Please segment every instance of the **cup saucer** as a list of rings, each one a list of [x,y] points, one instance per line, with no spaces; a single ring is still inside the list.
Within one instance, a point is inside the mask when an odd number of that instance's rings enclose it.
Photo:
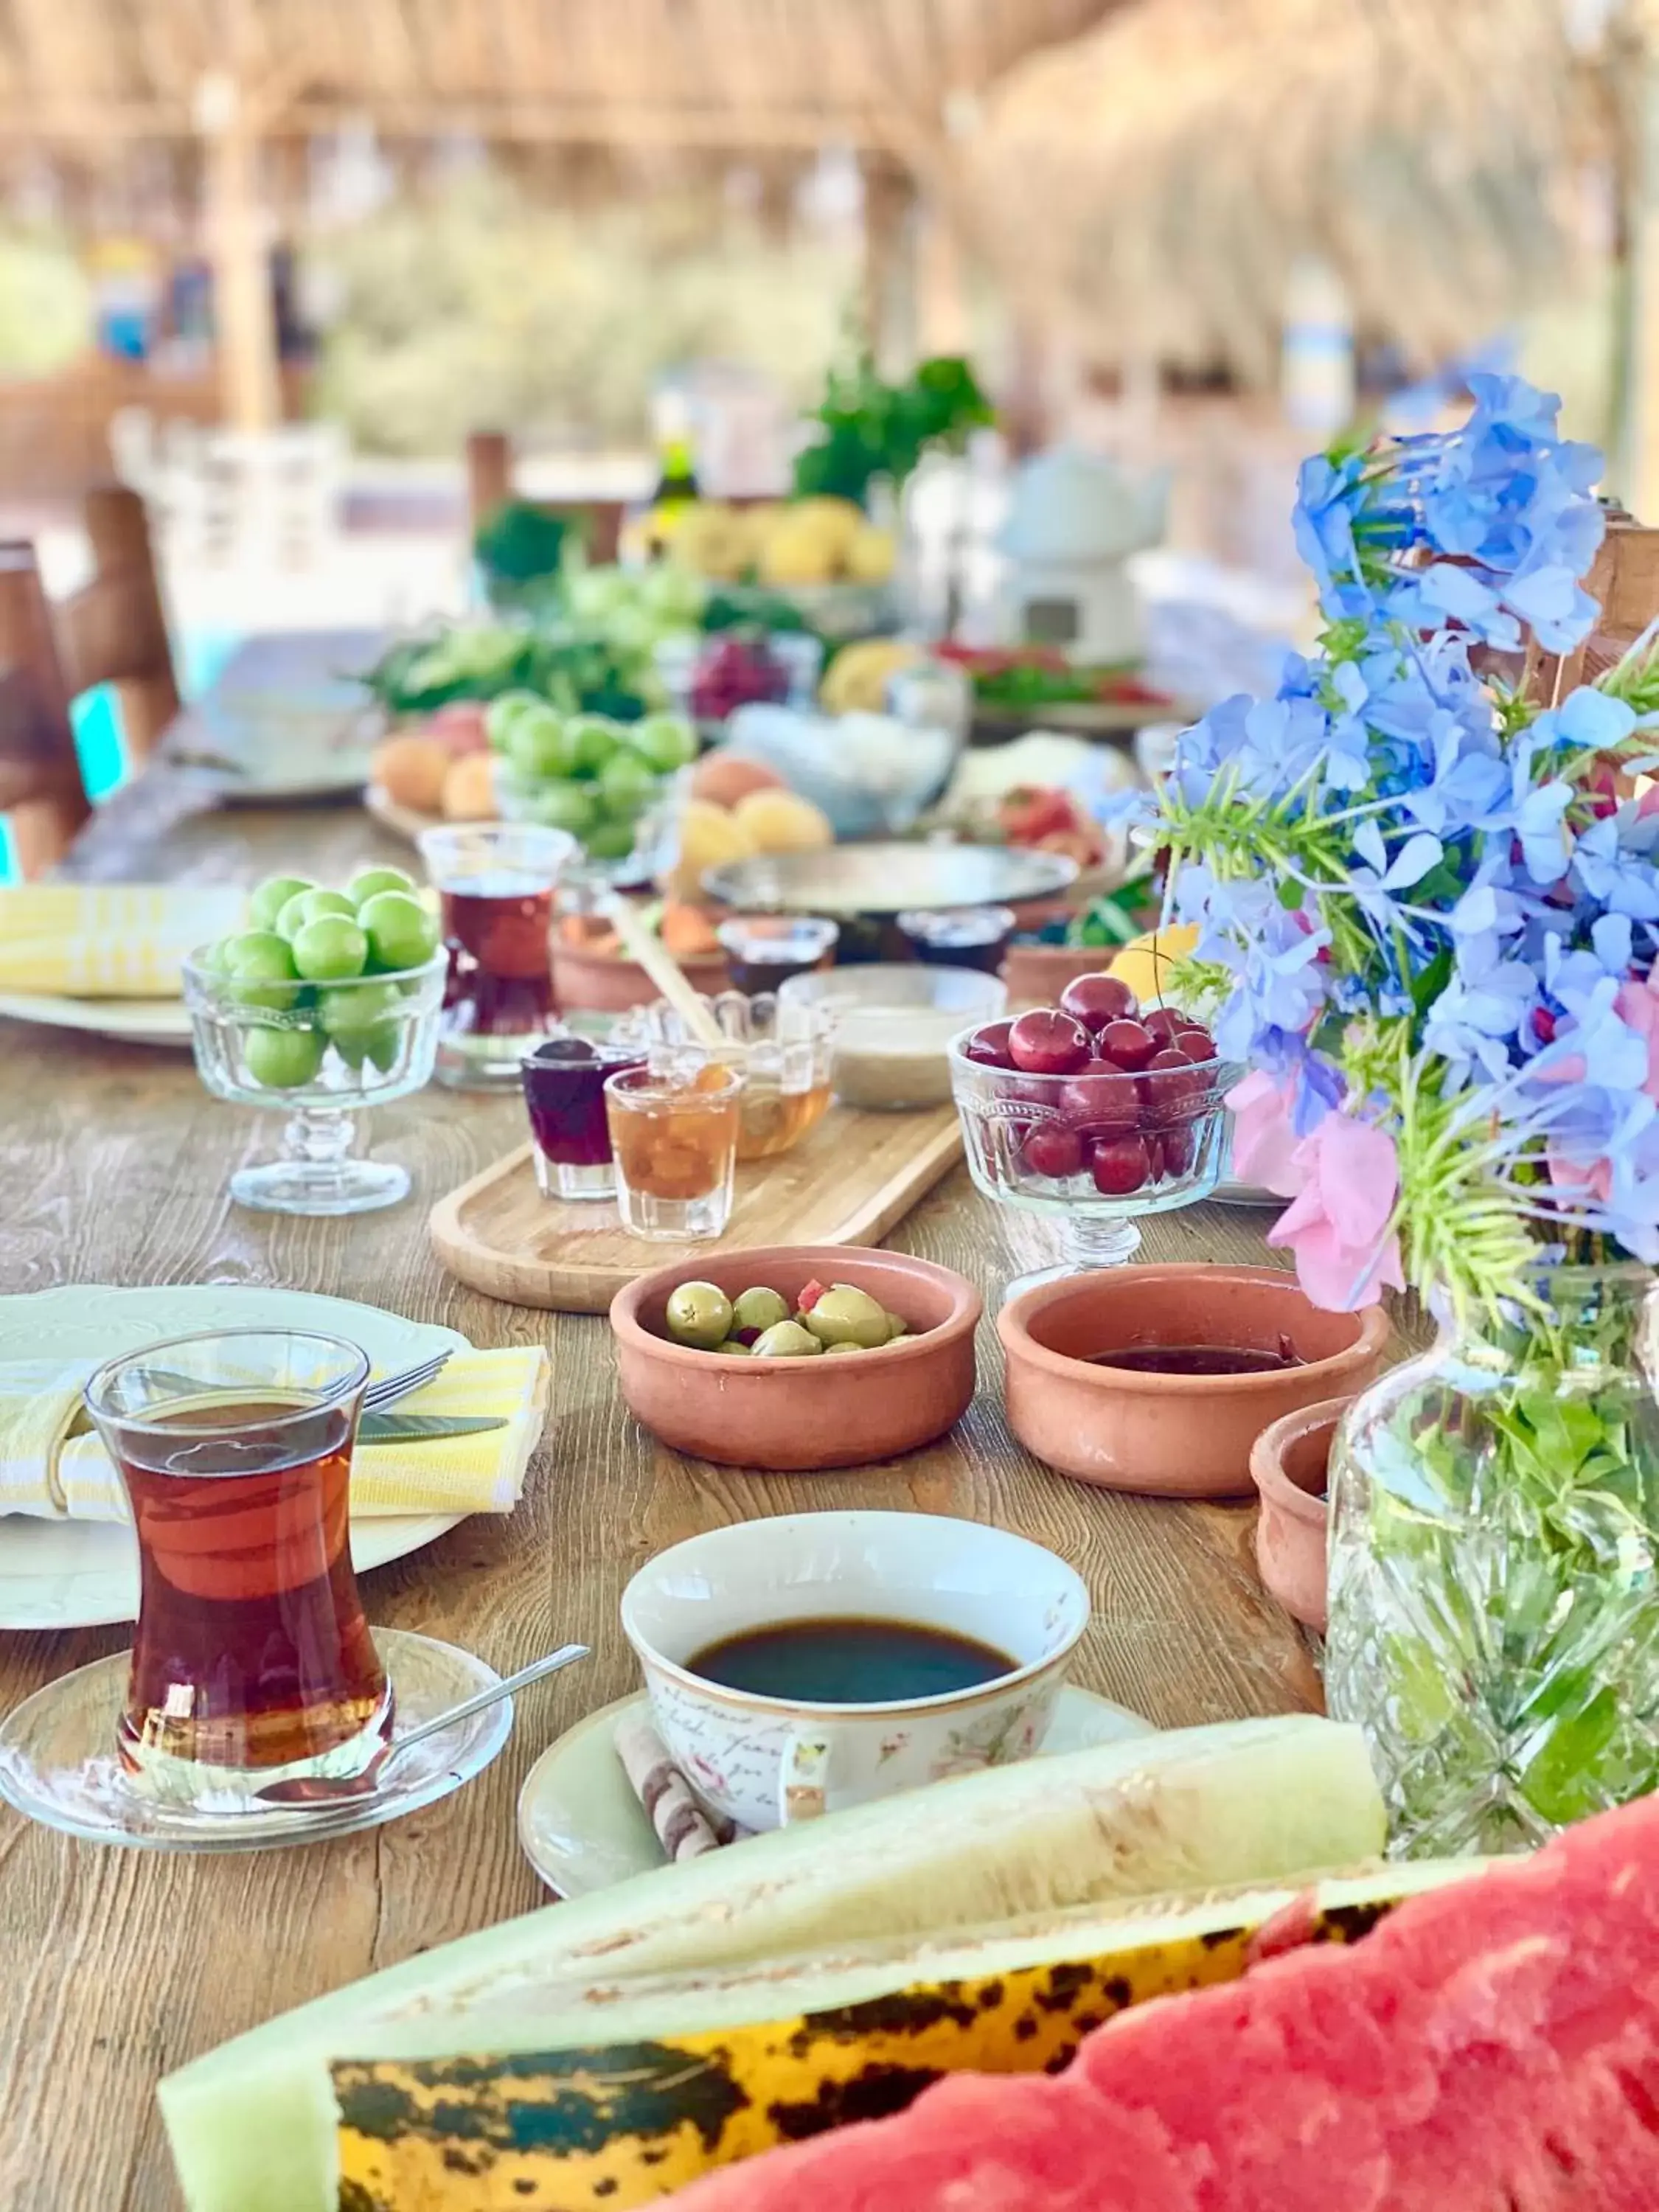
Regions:
[[[623,1715],[649,1702],[641,1691],[591,1712],[549,1747],[532,1768],[519,1795],[518,1825],[520,1844],[540,1878],[561,1897],[571,1899],[665,1864],[665,1853],[614,1750],[614,1727]],[[1052,1725],[1037,1756],[1079,1750],[1093,1745],[1155,1733],[1152,1724],[1129,1710],[1070,1684],[1060,1690]]]
[[[477,1775],[498,1755],[513,1726],[513,1701],[504,1698],[413,1748],[396,1762],[386,1787],[336,1807],[273,1808],[266,1811],[208,1814],[156,1804],[136,1794],[125,1781],[112,1747],[127,1682],[129,1654],[123,1652],[76,1670],[46,1686],[0,1720],[0,1798],[27,1817],[82,1840],[181,1851],[223,1851],[274,1848],[337,1837],[382,1824],[434,1802]],[[471,1653],[417,1633],[378,1627],[371,1632],[396,1695],[393,1738],[498,1681],[495,1671]]]

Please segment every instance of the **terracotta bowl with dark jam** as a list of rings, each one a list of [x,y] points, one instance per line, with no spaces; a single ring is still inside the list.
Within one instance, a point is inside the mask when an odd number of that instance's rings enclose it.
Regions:
[[[1126,1492],[1188,1498],[1243,1496],[1251,1492],[1250,1448],[1264,1428],[1298,1408],[1362,1390],[1381,1371],[1391,1325],[1379,1307],[1363,1313],[1331,1313],[1312,1304],[1287,1270],[1207,1264],[1130,1265],[1041,1285],[1012,1299],[997,1317],[1006,1359],[1006,1408],[1013,1433],[1046,1464],[1085,1482]]]

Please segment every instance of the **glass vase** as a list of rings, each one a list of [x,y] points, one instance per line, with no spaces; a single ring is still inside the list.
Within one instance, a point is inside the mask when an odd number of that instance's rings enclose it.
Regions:
[[[1659,1526],[1659,1407],[1654,1380],[1659,1341],[1659,1285],[1647,1267],[1559,1268],[1539,1282],[1549,1313],[1475,1330],[1445,1328],[1432,1351],[1386,1375],[1352,1407],[1332,1449],[1327,1697],[1330,1713],[1364,1729],[1389,1812],[1392,1852],[1406,1857],[1528,1849],[1567,1824],[1651,1790],[1659,1784],[1659,1594],[1654,1563]]]

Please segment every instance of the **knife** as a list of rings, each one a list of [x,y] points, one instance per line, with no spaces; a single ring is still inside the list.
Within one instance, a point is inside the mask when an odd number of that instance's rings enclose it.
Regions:
[[[362,1415],[358,1425],[356,1442],[362,1445],[412,1443],[489,1432],[509,1425],[504,1417],[481,1418],[387,1413]]]

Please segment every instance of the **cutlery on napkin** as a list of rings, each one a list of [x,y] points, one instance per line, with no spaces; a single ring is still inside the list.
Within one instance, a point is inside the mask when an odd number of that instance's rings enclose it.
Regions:
[[[385,1413],[364,1417],[381,1432],[365,1435],[352,1467],[350,1504],[353,1516],[511,1512],[518,1502],[530,1457],[543,1431],[549,1394],[549,1359],[543,1347],[457,1352],[435,1379]],[[95,1431],[77,1433],[83,1385],[97,1363],[0,1362],[0,1511],[47,1518],[108,1522],[130,1518],[118,1474]],[[446,1424],[439,1434],[426,1426],[433,1419]],[[403,1433],[389,1437],[381,1424]]]
[[[176,999],[180,995],[182,963],[198,947],[240,927],[247,897],[240,886],[163,886],[40,884],[0,886],[0,994],[134,999]]]

